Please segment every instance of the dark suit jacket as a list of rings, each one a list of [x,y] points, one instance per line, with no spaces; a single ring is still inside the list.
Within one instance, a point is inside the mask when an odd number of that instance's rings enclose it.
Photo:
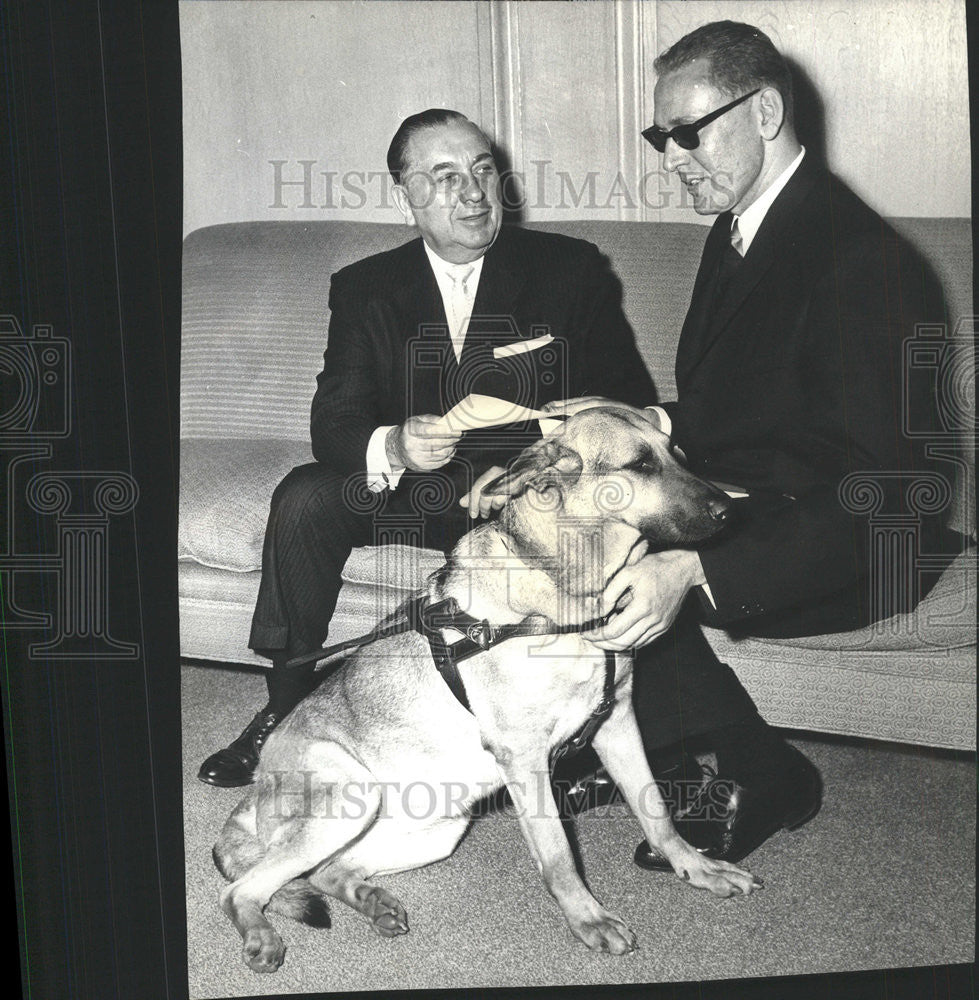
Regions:
[[[886,494],[885,508],[900,514],[903,503],[900,475],[929,468],[921,446],[902,433],[905,405],[915,409],[915,427],[937,420],[934,401],[916,384],[904,400],[903,341],[914,334],[916,323],[944,321],[942,293],[919,258],[882,219],[832,175],[813,166],[808,155],[771,207],[720,303],[712,304],[714,277],[730,231],[730,212],[719,216],[707,240],[675,360],[679,402],[666,405],[674,424],[673,436],[698,474],[747,488],[756,498],[739,506],[745,516],[737,531],[702,553],[702,562],[718,610],[707,609],[713,624],[741,623],[750,634],[789,635],[853,629],[870,620],[868,573],[869,527],[865,517],[849,513],[838,496],[840,482],[850,472],[898,473],[880,477]]]
[[[333,275],[330,294],[331,319],[323,369],[312,405],[311,428],[314,457],[345,473],[364,469],[368,439],[377,426],[402,423],[410,415],[443,413],[471,391],[492,395],[536,408],[548,401],[595,392],[641,405],[652,401],[653,387],[621,308],[621,289],[594,245],[577,239],[504,226],[484,261],[462,357],[458,364],[450,345],[442,298],[420,239],[350,265]],[[461,482],[492,464],[502,464],[540,435],[536,421],[499,430],[466,433],[455,461],[440,471]],[[556,339],[551,345],[511,357],[494,359],[492,348],[549,334]]]

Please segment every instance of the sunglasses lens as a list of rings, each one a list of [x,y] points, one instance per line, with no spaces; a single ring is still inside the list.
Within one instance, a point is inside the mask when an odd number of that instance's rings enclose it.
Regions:
[[[668,134],[656,126],[652,126],[642,131],[642,135],[654,148],[657,152],[662,153],[665,149],[666,140]]]
[[[693,150],[699,147],[699,136],[698,129],[679,126],[673,130],[673,137],[678,146],[686,150]]]
[[[699,137],[697,129],[691,126],[678,126],[672,130],[668,131],[662,129],[657,126],[652,126],[642,131],[642,136],[661,154],[665,152],[667,141],[672,138],[681,148],[688,150],[696,149],[699,145]]]

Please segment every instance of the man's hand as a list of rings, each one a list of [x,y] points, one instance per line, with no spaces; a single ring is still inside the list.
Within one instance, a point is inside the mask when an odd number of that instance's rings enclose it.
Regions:
[[[644,646],[667,631],[673,623],[690,588],[706,582],[699,556],[696,551],[677,549],[646,555],[633,565],[627,564],[611,578],[602,595],[601,608],[604,613],[616,609],[606,626],[583,634],[601,648],[617,651]]]
[[[493,466],[488,469],[475,481],[471,490],[459,501],[461,506],[469,508],[469,517],[474,520],[478,517],[487,518],[492,510],[499,509],[506,503],[508,496],[504,494],[484,495],[483,490],[487,483],[504,474],[506,470],[500,466]]]
[[[588,409],[598,407],[606,407],[627,410],[649,421],[657,430],[661,429],[658,415],[654,410],[634,407],[628,404],[600,396],[585,396],[555,401],[547,403],[541,408],[543,412],[551,414],[562,414],[569,417]]]
[[[385,443],[388,460],[393,467],[401,467],[416,471],[431,471],[446,465],[453,456],[462,434],[448,431],[439,425],[440,417],[429,414],[411,416],[402,426],[392,428],[388,434]]]

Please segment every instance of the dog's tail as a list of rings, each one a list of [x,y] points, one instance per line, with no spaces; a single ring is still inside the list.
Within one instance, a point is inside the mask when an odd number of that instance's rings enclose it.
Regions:
[[[273,894],[268,904],[267,909],[314,927],[329,928],[330,918],[326,895],[305,878],[297,878],[288,882]]]
[[[229,881],[237,881],[265,857],[266,849],[256,834],[256,795],[250,791],[228,818],[212,851],[213,860],[219,872]],[[326,895],[305,878],[297,878],[288,882],[273,894],[267,905],[267,909],[315,927],[330,927],[330,919]]]

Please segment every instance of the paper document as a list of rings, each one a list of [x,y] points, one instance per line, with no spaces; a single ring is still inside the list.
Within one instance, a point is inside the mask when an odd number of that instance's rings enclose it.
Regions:
[[[438,422],[453,434],[475,429],[497,427],[512,423],[545,418],[553,421],[554,414],[546,414],[542,411],[522,406],[513,402],[495,397],[473,393],[467,396],[448,411]]]
[[[718,481],[711,481],[712,485],[722,490],[731,498],[743,498],[750,495],[747,491],[740,487]]]

